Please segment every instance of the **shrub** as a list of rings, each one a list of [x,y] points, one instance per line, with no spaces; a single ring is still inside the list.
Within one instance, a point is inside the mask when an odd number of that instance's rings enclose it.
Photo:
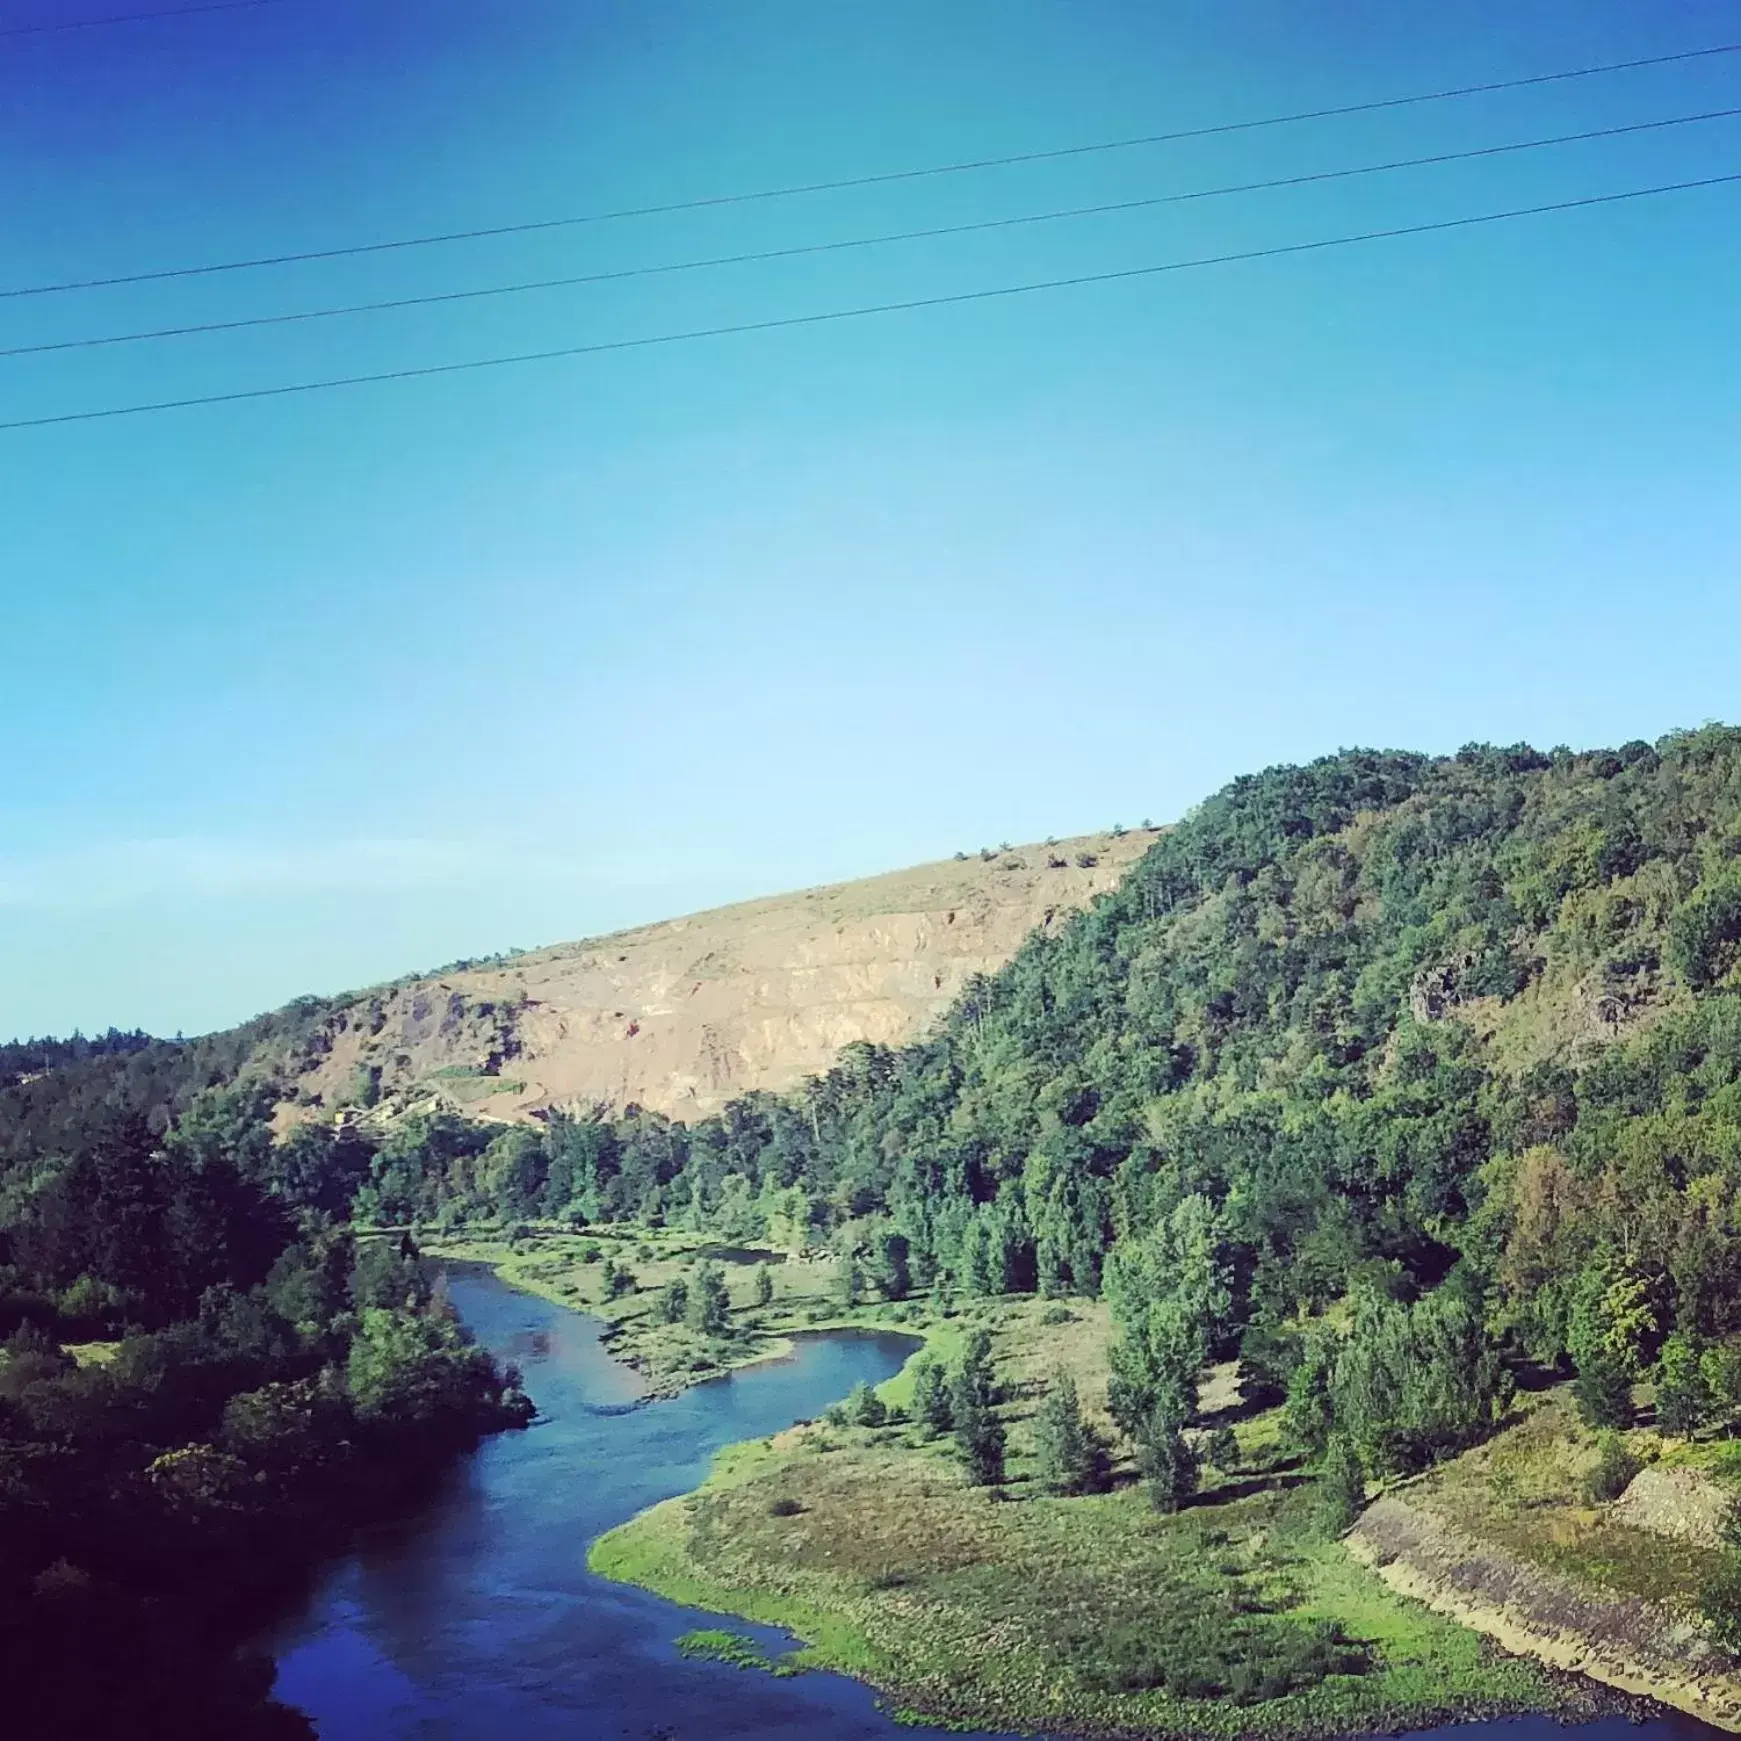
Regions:
[[[1605,1503],[1615,1500],[1623,1493],[1641,1467],[1641,1463],[1617,1432],[1610,1431],[1602,1434],[1598,1441],[1597,1461],[1586,1477],[1586,1493],[1593,1503]]]
[[[1212,1430],[1203,1436],[1201,1448],[1204,1459],[1224,1474],[1234,1472],[1240,1464],[1241,1453],[1237,1436],[1232,1427],[1223,1425]]]
[[[1330,1534],[1339,1535],[1350,1529],[1366,1505],[1367,1499],[1363,1467],[1356,1448],[1346,1435],[1336,1434],[1331,1438],[1319,1480],[1320,1515],[1323,1525]]]
[[[1706,1582],[1700,1594],[1700,1611],[1720,1645],[1733,1656],[1741,1656],[1741,1554],[1732,1549],[1725,1553],[1716,1570]]]
[[[848,1415],[859,1425],[869,1428],[879,1428],[886,1424],[887,1416],[886,1406],[873,1388],[867,1382],[861,1381],[855,1386],[847,1406]]]

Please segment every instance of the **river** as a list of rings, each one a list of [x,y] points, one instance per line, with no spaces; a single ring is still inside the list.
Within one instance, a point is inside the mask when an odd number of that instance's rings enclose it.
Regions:
[[[689,1628],[718,1622],[586,1571],[587,1544],[648,1505],[696,1486],[716,1449],[818,1414],[861,1379],[875,1383],[895,1373],[912,1347],[910,1339],[881,1333],[801,1338],[793,1355],[639,1408],[637,1381],[599,1343],[599,1322],[470,1270],[449,1275],[451,1298],[483,1344],[520,1365],[542,1416],[530,1430],[497,1435],[457,1467],[443,1491],[414,1517],[370,1535],[320,1583],[305,1610],[266,1641],[279,1660],[278,1696],[312,1715],[324,1741],[910,1741],[918,1733],[885,1717],[870,1690],[844,1677],[814,1673],[788,1679],[682,1658],[673,1642]],[[1567,1728],[1548,1719],[1525,1719],[1439,1731],[1451,1741],[1689,1741],[1717,1734],[1688,1720],[1635,1725],[1619,1719]],[[790,1641],[768,1630],[730,1622],[777,1650]]]

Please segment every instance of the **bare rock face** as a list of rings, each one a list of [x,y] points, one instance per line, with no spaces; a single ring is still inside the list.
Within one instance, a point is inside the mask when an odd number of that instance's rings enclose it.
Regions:
[[[1612,1506],[1612,1517],[1619,1523],[1709,1548],[1718,1547],[1729,1497],[1724,1490],[1692,1469],[1651,1467],[1640,1470]]]
[[[364,994],[329,1023],[325,1049],[301,1077],[287,1118],[322,1116],[359,1099],[392,1108],[445,1104],[496,1119],[538,1118],[555,1110],[640,1105],[684,1119],[704,1116],[751,1089],[783,1090],[829,1065],[842,1047],[857,1040],[894,1045],[913,1039],[946,1010],[973,976],[1001,968],[1031,931],[1054,925],[1116,883],[1156,837],[1146,829],[980,855],[716,910]]]

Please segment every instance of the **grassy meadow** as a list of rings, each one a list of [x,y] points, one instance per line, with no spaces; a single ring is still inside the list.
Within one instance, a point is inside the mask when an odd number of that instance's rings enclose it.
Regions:
[[[865,1678],[915,1719],[961,1725],[1057,1729],[1077,1734],[1310,1735],[1422,1725],[1439,1718],[1510,1711],[1591,1708],[1598,1692],[1497,1652],[1476,1634],[1390,1591],[1320,1528],[1315,1492],[1282,1453],[1276,1411],[1243,1412],[1225,1374],[1212,1375],[1228,1402],[1209,1424],[1231,1424],[1240,1450],[1231,1469],[1206,1468],[1198,1500],[1176,1515],[1157,1514],[1126,1464],[1108,1493],[1058,1499],[1035,1481],[1033,1422],[1050,1374],[1064,1367],[1074,1376],[1090,1417],[1104,1421],[1106,1315],[1098,1304],[1025,1299],[980,1303],[956,1318],[911,1317],[943,1358],[970,1326],[991,1332],[1009,1447],[1007,1481],[997,1490],[970,1486],[948,1439],[933,1439],[899,1415],[910,1393],[910,1368],[880,1390],[896,1418],[876,1430],[829,1418],[726,1450],[699,1492],[655,1507],[593,1545],[592,1567],[689,1605],[788,1628],[802,1644],[771,1664],[709,1632],[704,1649],[748,1666],[833,1669]]]

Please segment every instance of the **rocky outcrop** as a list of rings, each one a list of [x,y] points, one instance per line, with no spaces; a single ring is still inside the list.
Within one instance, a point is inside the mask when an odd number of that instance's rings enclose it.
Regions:
[[[1612,1507],[1615,1522],[1707,1548],[1717,1548],[1730,1497],[1721,1488],[1692,1469],[1651,1466],[1639,1471]]]
[[[897,1045],[915,1037],[954,1001],[973,977],[999,969],[1033,930],[1053,927],[1116,883],[1155,838],[1148,829],[989,853],[734,906],[361,994],[333,1017],[298,1082],[285,1118],[325,1116],[360,1097],[389,1109],[441,1103],[497,1119],[537,1118],[555,1109],[640,1105],[684,1118],[703,1116],[750,1089],[783,1090],[827,1066],[855,1040]]]
[[[1590,1588],[1491,1543],[1478,1540],[1397,1495],[1386,1495],[1370,1505],[1347,1538],[1347,1546],[1393,1588],[1493,1638],[1503,1648],[1664,1703],[1718,1727],[1741,1734],[1741,1673],[1694,1617],[1635,1596]]]

